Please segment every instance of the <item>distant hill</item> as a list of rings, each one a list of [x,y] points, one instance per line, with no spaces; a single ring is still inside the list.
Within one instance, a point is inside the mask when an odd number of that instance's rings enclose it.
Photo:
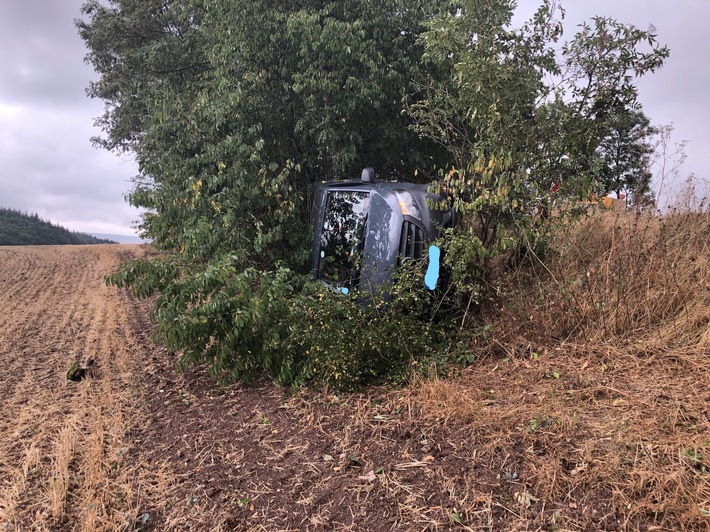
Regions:
[[[140,237],[132,235],[115,234],[93,233],[92,232],[92,236],[101,239],[106,239],[114,241],[120,244],[136,244],[149,243],[150,241],[142,239]]]
[[[36,214],[30,214],[11,209],[0,207],[0,245],[55,245],[78,244],[110,244],[117,243],[113,240],[97,238],[88,234],[71,231],[65,228],[42,219]]]

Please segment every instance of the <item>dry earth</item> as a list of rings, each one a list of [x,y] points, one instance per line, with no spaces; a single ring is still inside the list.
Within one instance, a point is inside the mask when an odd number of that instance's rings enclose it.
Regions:
[[[135,517],[129,512],[136,496],[131,490],[132,481],[122,470],[124,432],[136,410],[133,381],[142,346],[131,325],[131,303],[125,296],[103,285],[103,276],[118,267],[119,252],[116,246],[81,247],[0,247],[0,397],[3,415],[0,420],[0,529],[24,530],[61,529],[116,529]],[[78,382],[67,381],[67,373],[74,361],[86,366],[93,361],[92,375]],[[131,254],[139,256],[142,252],[138,247],[129,249]]]
[[[342,395],[277,389],[268,384],[216,386],[200,368],[176,375],[171,356],[149,340],[150,327],[145,306],[102,282],[124,260],[148,253],[140,246],[0,248],[0,401],[0,530],[691,530],[710,530],[710,472],[709,371],[703,354],[683,360],[626,355],[603,346],[576,354],[572,347],[549,351],[502,351],[499,358],[489,357],[455,379],[421,382],[403,390],[369,389],[367,393]],[[90,371],[80,382],[67,381],[67,372],[75,361]]]

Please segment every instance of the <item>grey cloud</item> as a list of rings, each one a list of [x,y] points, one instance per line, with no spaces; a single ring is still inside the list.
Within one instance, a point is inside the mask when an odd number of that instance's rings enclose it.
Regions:
[[[58,222],[69,217],[74,220],[88,220],[98,217],[111,217],[114,210],[122,213],[120,220],[121,225],[128,226],[136,217],[135,212],[127,216],[122,195],[130,188],[129,177],[135,173],[134,163],[120,160],[108,152],[91,149],[88,139],[93,132],[90,120],[71,112],[53,112],[29,110],[14,118],[12,142],[6,142],[7,136],[0,137],[0,160],[4,161],[3,170],[5,185],[0,204],[5,204],[5,198],[11,199],[9,206],[31,211],[46,209],[54,214],[51,219]]]
[[[0,99],[12,103],[30,102],[54,106],[59,102],[77,105],[84,105],[86,98],[84,90],[93,76],[93,71],[82,61],[86,51],[74,25],[74,19],[80,18],[81,1],[11,0],[0,3]]]
[[[100,133],[93,126],[94,118],[102,113],[102,103],[88,99],[84,90],[96,74],[82,61],[87,51],[77,33],[74,20],[80,17],[83,0],[7,0],[0,3],[0,185],[0,205],[31,212],[75,230],[101,232],[130,233],[138,212],[126,204],[122,196],[130,189],[130,177],[136,173],[134,164],[91,146],[90,137]]]

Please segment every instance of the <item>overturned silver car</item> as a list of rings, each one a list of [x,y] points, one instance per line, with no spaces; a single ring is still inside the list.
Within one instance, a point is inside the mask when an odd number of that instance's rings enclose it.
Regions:
[[[361,179],[323,183],[317,187],[314,210],[314,234],[311,269],[314,276],[340,292],[347,293],[353,290],[374,290],[388,281],[398,265],[409,259],[429,259],[426,284],[431,291],[436,287],[439,264],[439,249],[430,245],[440,234],[442,229],[455,226],[456,220],[455,212],[441,195],[430,193],[427,185],[398,182],[376,181],[373,168],[364,168]],[[434,205],[447,205],[443,210],[438,210]]]

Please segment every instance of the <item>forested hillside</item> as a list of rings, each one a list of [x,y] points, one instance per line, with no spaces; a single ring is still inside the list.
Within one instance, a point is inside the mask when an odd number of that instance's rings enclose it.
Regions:
[[[97,238],[84,233],[74,232],[45,220],[41,219],[37,214],[27,214],[16,210],[0,207],[0,245],[46,245],[89,244],[116,243],[110,240]]]

